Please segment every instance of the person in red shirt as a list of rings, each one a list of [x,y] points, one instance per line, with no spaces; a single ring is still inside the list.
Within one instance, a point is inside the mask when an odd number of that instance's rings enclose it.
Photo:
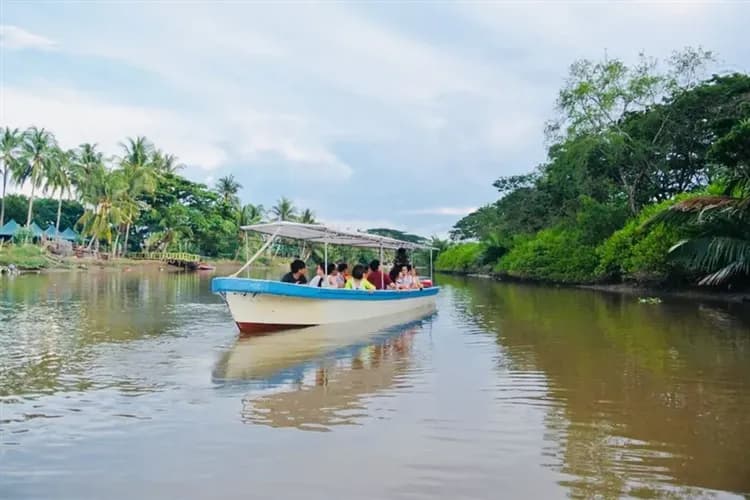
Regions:
[[[375,259],[370,262],[369,266],[370,270],[367,276],[367,281],[374,285],[377,290],[382,290],[388,288],[392,283],[392,282],[389,276],[381,271],[380,270],[380,264],[379,260]]]

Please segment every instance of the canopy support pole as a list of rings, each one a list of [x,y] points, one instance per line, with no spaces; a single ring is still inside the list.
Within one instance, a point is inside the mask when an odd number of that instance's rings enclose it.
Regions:
[[[379,250],[379,261],[381,266],[383,266],[383,247],[381,243]],[[383,268],[381,267],[380,269],[381,285],[380,289],[383,290],[384,288],[384,277]]]
[[[324,242],[324,275],[323,279],[327,282],[328,278],[328,239],[326,234],[326,238]]]
[[[430,254],[430,281],[434,286],[433,279],[433,250],[431,247],[429,252]]]
[[[255,261],[270,245],[275,239],[278,233],[278,229],[261,247],[239,270],[229,277],[236,277],[243,271],[249,267],[251,263]]]

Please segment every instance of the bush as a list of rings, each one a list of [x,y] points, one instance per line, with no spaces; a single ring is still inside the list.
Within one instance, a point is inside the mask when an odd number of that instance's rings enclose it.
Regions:
[[[518,244],[499,261],[495,268],[497,272],[520,278],[568,283],[575,283],[591,281],[598,263],[595,247],[584,243],[584,235],[580,230],[557,227],[540,231],[532,238]]]
[[[670,263],[669,254],[669,249],[683,237],[677,228],[660,224],[654,224],[645,229],[644,224],[658,213],[665,210],[684,197],[680,197],[647,207],[636,218],[632,219],[621,229],[615,232],[595,250],[600,260],[595,272],[599,279],[618,279],[628,275],[641,278],[657,279],[667,275],[674,270],[674,265]]]
[[[17,230],[13,236],[13,242],[18,245],[23,245],[33,240],[33,233],[30,228],[22,227]]]
[[[464,243],[453,246],[440,253],[435,263],[435,269],[439,271],[454,272],[467,272],[475,269],[479,264],[482,254],[483,249],[481,243]]]
[[[0,265],[4,266],[8,266],[12,264],[22,269],[39,269],[45,267],[48,263],[44,256],[44,250],[38,246],[32,245],[10,245],[0,248]]]

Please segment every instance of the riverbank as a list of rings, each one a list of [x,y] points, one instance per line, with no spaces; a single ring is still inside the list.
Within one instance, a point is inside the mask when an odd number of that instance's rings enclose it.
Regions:
[[[691,300],[730,303],[750,303],[750,289],[734,290],[724,290],[692,286],[678,287],[661,287],[645,284],[636,283],[598,284],[578,284],[547,282],[525,279],[494,273],[464,272],[454,272],[438,271],[438,273],[455,276],[462,276],[496,281],[531,285],[586,289],[618,294],[642,297],[673,297]]]

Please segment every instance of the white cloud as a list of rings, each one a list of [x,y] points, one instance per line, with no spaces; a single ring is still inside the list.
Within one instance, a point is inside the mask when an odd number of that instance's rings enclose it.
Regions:
[[[16,26],[10,25],[0,25],[0,48],[20,50],[24,49],[53,50],[58,47],[58,43],[50,39],[40,35],[32,33]]]
[[[3,121],[11,126],[23,128],[34,125],[43,127],[53,132],[62,146],[72,148],[84,142],[98,143],[102,151],[108,154],[119,154],[121,149],[119,143],[132,136],[145,135],[163,149],[179,156],[184,163],[210,170],[218,167],[226,158],[225,152],[216,145],[218,137],[211,137],[210,130],[201,130],[185,117],[164,109],[119,105],[105,102],[71,90],[59,88],[47,88],[19,89],[11,87],[2,87],[0,96],[3,112]]]

